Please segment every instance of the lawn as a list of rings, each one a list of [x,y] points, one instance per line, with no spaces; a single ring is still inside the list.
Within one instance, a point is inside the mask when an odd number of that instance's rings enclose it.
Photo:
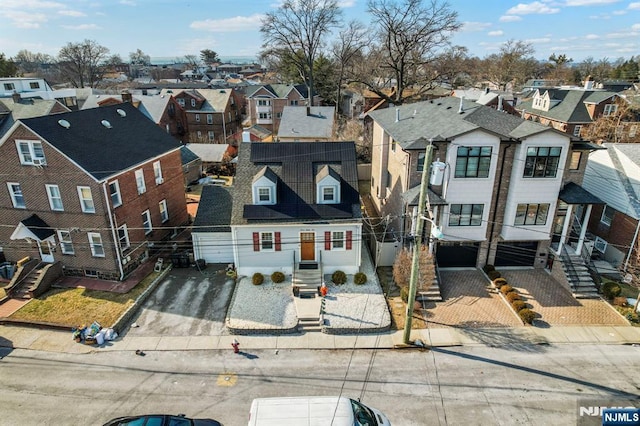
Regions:
[[[71,327],[82,325],[88,325],[95,321],[106,327],[110,327],[135,301],[151,284],[160,273],[152,272],[127,294],[90,290],[81,288],[71,289],[54,289],[31,301],[9,317],[13,319],[25,321],[43,322]]]
[[[633,306],[618,306],[614,305],[614,308],[624,316],[633,326],[640,327],[640,315],[636,312],[633,311]],[[639,296],[639,289],[631,285],[625,283],[614,281],[603,277],[603,283],[610,281],[616,282],[621,288],[620,297],[637,299]]]

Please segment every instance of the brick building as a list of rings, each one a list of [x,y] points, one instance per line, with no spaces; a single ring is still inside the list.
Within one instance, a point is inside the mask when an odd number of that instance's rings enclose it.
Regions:
[[[0,199],[0,245],[7,260],[14,262],[26,256],[38,258],[47,263],[61,262],[65,275],[83,275],[108,279],[122,279],[147,257],[154,246],[168,239],[188,221],[184,191],[180,144],[129,103],[17,121],[0,141],[0,160],[3,172]]]
[[[307,106],[308,102],[308,91],[306,85],[298,85],[270,84],[272,85],[252,86],[248,87],[246,92],[248,121],[253,125],[258,125],[270,131],[274,134],[278,133],[281,118],[285,106]],[[312,106],[319,105],[320,97],[314,96],[313,102]]]

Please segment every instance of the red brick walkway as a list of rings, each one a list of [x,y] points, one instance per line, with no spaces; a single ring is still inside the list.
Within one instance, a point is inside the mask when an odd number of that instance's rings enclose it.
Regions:
[[[4,318],[8,317],[29,302],[29,300],[21,299],[7,299],[5,302],[0,304],[0,318]]]

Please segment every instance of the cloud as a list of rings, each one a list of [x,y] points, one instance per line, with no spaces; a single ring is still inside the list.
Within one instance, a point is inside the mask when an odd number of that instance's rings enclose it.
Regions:
[[[520,16],[512,15],[504,15],[499,18],[500,23],[501,22],[515,22],[522,21],[522,19]]]
[[[353,7],[356,5],[356,0],[341,0],[338,2],[338,6],[346,8]]]
[[[640,23],[636,24],[633,24],[631,27],[632,30],[635,31],[640,31]]]
[[[62,27],[68,30],[98,30],[102,28],[95,24],[81,24],[79,25],[62,25]]]
[[[60,10],[62,11],[58,11],[58,14],[65,16],[72,17],[84,17],[87,15],[84,13],[79,11],[69,10]]]
[[[136,2],[135,2],[131,0],[120,0],[119,3],[120,4],[127,6],[135,6],[137,5]]]
[[[57,8],[63,9],[67,6],[61,3],[52,1],[34,0],[3,0],[2,5],[4,9],[17,9],[22,10],[35,9],[39,9],[48,8],[46,9]]]
[[[600,36],[595,34],[589,34],[584,37],[588,40],[595,40],[600,38]]]
[[[4,12],[4,16],[14,23],[12,25],[18,28],[28,29],[32,29],[39,28],[41,24],[47,22],[48,18],[46,14],[40,13],[32,13],[21,11],[15,11],[9,10]]]
[[[548,43],[552,41],[552,39],[548,37],[544,37],[540,38],[534,38],[525,40],[525,42],[535,44],[539,44]]]
[[[612,12],[613,15],[623,15],[627,14],[627,11],[623,10],[617,10]]]
[[[217,19],[208,19],[201,21],[195,21],[190,24],[190,28],[197,30],[200,30],[214,32],[233,32],[249,30],[254,30],[260,25],[263,14],[255,14],[250,16],[239,16],[231,18]]]
[[[490,27],[493,24],[486,22],[476,22],[466,21],[468,22],[463,22],[463,24],[462,31],[467,32],[476,32],[483,31]]]
[[[621,0],[567,0],[565,4],[565,6],[584,6],[601,5],[605,5],[619,2]]]
[[[504,32],[501,30],[494,30],[496,31],[491,31],[486,34],[489,36],[500,36],[504,35]]]
[[[640,10],[640,2],[633,2],[628,5],[628,9],[633,10]]]
[[[521,3],[516,6],[509,9],[506,13],[508,15],[517,15],[540,14],[554,14],[560,12],[560,8],[552,8],[541,2],[536,1],[528,4]]]

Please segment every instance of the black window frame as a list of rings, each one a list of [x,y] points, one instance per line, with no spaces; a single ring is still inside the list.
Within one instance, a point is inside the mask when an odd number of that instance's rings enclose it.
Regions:
[[[553,146],[551,147],[528,147],[524,167],[523,178],[556,178],[559,167],[559,163],[562,152],[562,147]]]
[[[463,146],[457,147],[456,163],[454,173],[454,178],[488,178],[491,166],[492,146],[475,146],[471,147]]]
[[[514,226],[543,226],[547,224],[548,216],[549,218],[550,203],[519,203],[516,208],[516,215],[514,219]],[[521,206],[524,206],[524,215],[518,215],[518,213],[521,209]],[[540,210],[546,206],[546,211],[544,215],[545,216],[541,216],[542,210]],[[533,218],[533,223],[528,219]],[[540,221],[541,217],[544,217],[544,220]],[[521,216],[522,220],[519,219]]]
[[[482,220],[484,209],[484,204],[451,204],[449,207],[449,217],[448,226],[482,226],[483,220]]]

